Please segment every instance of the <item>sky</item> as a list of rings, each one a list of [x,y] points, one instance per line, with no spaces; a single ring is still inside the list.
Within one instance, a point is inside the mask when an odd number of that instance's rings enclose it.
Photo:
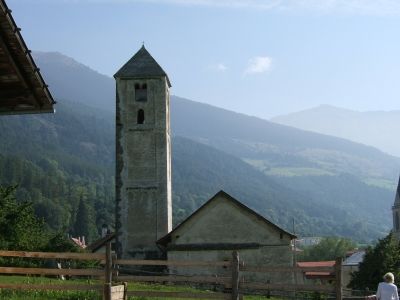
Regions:
[[[363,111],[372,110],[400,110],[400,1],[394,0],[6,0],[30,50],[57,51],[69,56],[103,74],[111,76],[140,48],[143,43],[168,74],[172,84],[172,94],[193,100],[264,118],[268,118],[325,104]]]

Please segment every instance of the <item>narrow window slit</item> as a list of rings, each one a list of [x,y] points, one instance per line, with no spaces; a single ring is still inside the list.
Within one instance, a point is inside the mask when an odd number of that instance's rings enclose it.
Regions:
[[[144,124],[145,118],[144,111],[143,109],[139,109],[137,115],[137,124]]]

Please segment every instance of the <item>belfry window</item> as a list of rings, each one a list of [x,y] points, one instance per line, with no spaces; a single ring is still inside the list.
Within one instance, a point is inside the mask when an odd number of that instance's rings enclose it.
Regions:
[[[145,118],[144,111],[143,109],[139,109],[137,115],[137,124],[144,124]]]
[[[146,102],[147,100],[147,84],[142,84],[136,83],[135,86],[135,101],[142,102]]]
[[[396,231],[399,231],[400,227],[399,214],[396,210],[395,217],[395,227]]]

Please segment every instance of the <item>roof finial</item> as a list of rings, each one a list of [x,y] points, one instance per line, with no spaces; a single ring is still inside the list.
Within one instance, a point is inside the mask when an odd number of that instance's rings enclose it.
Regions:
[[[143,40],[142,42],[142,48],[146,47],[145,46],[145,42]]]

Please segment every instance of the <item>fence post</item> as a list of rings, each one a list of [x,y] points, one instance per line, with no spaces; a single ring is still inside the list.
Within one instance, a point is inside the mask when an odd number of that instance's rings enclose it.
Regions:
[[[116,253],[112,253],[111,262],[112,260],[111,273],[111,282],[115,282],[116,280],[116,278],[114,278],[119,276],[118,266],[116,264],[117,257]]]
[[[128,293],[127,295],[128,289],[128,283],[126,282],[123,283],[124,287],[124,300],[128,300]]]
[[[106,243],[106,248],[105,267],[105,279],[103,297],[104,300],[112,300],[111,296],[112,276],[112,259],[111,246],[111,242]]]
[[[336,300],[342,300],[342,258],[340,257],[341,258],[337,258],[335,264],[335,286],[336,296]]]
[[[236,251],[235,250],[232,254],[232,266],[231,264],[232,272],[232,300],[239,300],[239,273],[240,269],[239,260],[239,253]]]

